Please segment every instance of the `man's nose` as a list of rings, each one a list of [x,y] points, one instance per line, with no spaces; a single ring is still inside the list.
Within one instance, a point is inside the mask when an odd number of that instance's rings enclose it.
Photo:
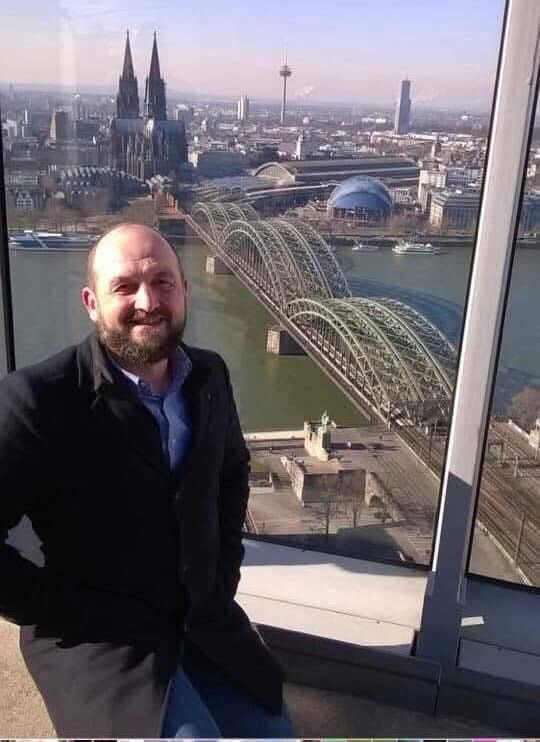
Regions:
[[[157,297],[151,287],[144,284],[141,284],[135,296],[135,308],[147,312],[152,312],[158,305]]]

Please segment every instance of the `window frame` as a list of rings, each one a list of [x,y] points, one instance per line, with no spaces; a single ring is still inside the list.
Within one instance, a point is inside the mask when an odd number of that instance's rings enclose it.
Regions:
[[[7,206],[5,185],[4,162],[3,133],[0,126],[0,306],[2,313],[3,331],[3,339],[5,348],[6,372],[9,373],[16,370],[14,329],[13,308],[9,252],[9,240],[7,218]]]
[[[442,475],[431,570],[428,579],[421,624],[416,651],[417,656],[437,661],[448,671],[457,667],[463,610],[466,603],[467,583],[483,462],[501,344],[525,179],[527,159],[536,110],[540,56],[539,44],[540,4],[535,0],[508,0],[505,11],[476,237],[466,302],[451,420]],[[510,601],[518,586],[497,580],[497,584],[505,586]],[[540,590],[533,588],[537,592],[540,609]],[[476,582],[483,576],[474,575]]]

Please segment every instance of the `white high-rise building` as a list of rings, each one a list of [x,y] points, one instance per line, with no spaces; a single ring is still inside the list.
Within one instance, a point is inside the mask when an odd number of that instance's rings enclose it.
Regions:
[[[237,117],[240,122],[244,123],[248,121],[249,117],[249,99],[247,95],[244,95],[239,98],[237,106]]]
[[[73,96],[72,103],[72,121],[82,120],[82,104],[81,95],[77,94]]]

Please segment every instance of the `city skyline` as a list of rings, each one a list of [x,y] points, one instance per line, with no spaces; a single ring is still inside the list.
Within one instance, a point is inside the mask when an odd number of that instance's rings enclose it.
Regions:
[[[288,93],[289,103],[391,103],[396,101],[396,84],[406,77],[415,81],[414,103],[419,106],[468,105],[476,107],[489,105],[497,60],[503,2],[480,0],[471,6],[460,0],[450,7],[434,7],[422,0],[407,4],[407,14],[402,3],[391,0],[377,4],[339,0],[330,11],[318,0],[309,5],[303,0],[286,10],[264,7],[256,17],[241,8],[235,13],[225,12],[216,0],[205,4],[206,16],[200,7],[176,8],[170,0],[160,0],[152,6],[144,0],[136,0],[130,8],[119,8],[110,0],[70,0],[58,8],[43,7],[35,0],[25,6],[24,17],[14,0],[7,0],[0,40],[4,52],[0,66],[0,80],[4,84],[43,85],[87,89],[100,85],[102,90],[113,90],[117,80],[126,28],[130,28],[135,73],[140,79],[150,54],[154,29],[158,34],[162,67],[168,81],[169,94],[236,98],[245,92],[253,99],[280,100],[281,82],[278,73],[286,43],[289,50],[289,61],[295,71]]]

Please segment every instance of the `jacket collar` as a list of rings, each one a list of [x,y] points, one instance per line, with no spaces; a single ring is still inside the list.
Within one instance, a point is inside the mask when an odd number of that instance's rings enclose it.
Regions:
[[[125,441],[166,477],[171,477],[163,457],[158,427],[150,412],[143,405],[129,380],[112,364],[95,331],[79,345],[78,361],[80,385],[85,387],[90,380],[93,399],[91,407],[95,415],[107,425],[114,424]],[[192,440],[181,473],[183,478],[191,471],[206,438],[210,414],[211,394],[206,388],[211,371],[207,356],[196,348],[182,343],[181,347],[191,361],[192,368],[181,389],[187,402],[192,423]]]
[[[79,346],[79,381],[81,386],[85,385],[85,380],[89,373],[93,392],[99,394],[106,390],[119,392],[132,389],[121,372],[110,360],[98,336],[97,331],[93,331]],[[204,384],[212,368],[197,348],[182,342],[180,346],[191,362],[191,370],[184,384],[190,390],[195,390]]]

